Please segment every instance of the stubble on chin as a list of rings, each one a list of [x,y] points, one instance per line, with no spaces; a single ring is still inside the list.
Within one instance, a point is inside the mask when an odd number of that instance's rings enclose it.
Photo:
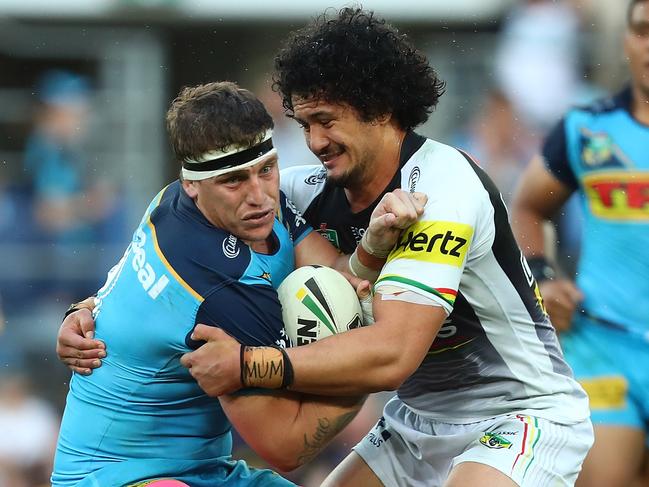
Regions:
[[[361,163],[350,170],[338,176],[327,175],[327,181],[334,186],[342,188],[353,188],[362,186],[367,178],[366,169],[367,163]]]

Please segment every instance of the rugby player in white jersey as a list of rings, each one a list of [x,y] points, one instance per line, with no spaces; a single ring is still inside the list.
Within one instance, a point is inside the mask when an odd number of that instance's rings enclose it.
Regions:
[[[287,351],[295,374],[290,390],[333,395],[348,395],[398,389],[376,426],[331,475],[324,485],[369,486],[392,485],[465,487],[471,485],[514,486],[573,485],[592,440],[587,398],[566,365],[534,280],[512,234],[504,204],[494,184],[468,155],[411,131],[425,121],[444,89],[426,59],[389,25],[369,12],[344,8],[333,20],[323,16],[291,37],[276,59],[276,82],[288,114],[303,126],[307,143],[324,167],[294,168],[282,174],[282,186],[310,223],[335,241],[342,242],[362,220],[385,191],[399,187],[428,194],[428,203],[420,220],[403,233],[376,282],[374,304],[375,324]],[[217,329],[198,327],[196,335],[210,342],[182,360],[207,393],[217,396],[247,385],[241,382],[239,345]]]

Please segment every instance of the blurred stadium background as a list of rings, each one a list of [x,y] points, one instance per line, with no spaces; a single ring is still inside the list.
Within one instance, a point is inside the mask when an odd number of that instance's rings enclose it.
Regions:
[[[163,119],[167,106],[182,86],[214,80],[233,80],[259,94],[274,115],[281,166],[318,162],[307,150],[296,125],[284,119],[278,97],[270,90],[274,54],[285,35],[325,9],[350,4],[336,0],[311,0],[307,2],[250,0],[0,0],[0,487],[45,486],[69,375],[53,354],[56,331],[68,304],[94,292],[129,241],[130,234],[151,197],[178,173],[165,138]],[[545,132],[567,106],[619,88],[625,80],[621,40],[626,2],[615,0],[457,0],[453,2],[410,0],[367,0],[361,5],[387,18],[427,54],[448,90],[421,133],[465,148],[478,157],[509,200],[517,176]],[[290,476],[305,485],[315,485],[349,450],[378,416],[385,394],[370,399],[363,414],[320,459]],[[576,257],[578,216],[569,212],[557,223],[561,244],[558,258],[570,267]],[[236,455],[252,456],[240,443]]]

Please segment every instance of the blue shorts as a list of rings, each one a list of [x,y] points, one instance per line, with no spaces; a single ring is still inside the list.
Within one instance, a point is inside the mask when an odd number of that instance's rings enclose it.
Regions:
[[[79,487],[125,486],[140,483],[145,480],[155,478],[169,478],[179,480],[193,487],[215,487],[219,486],[236,487],[295,487],[295,484],[268,469],[257,469],[248,467],[244,461],[237,461],[224,457],[223,459],[199,461],[194,460],[144,459],[121,461],[97,470],[76,485]]]
[[[575,376],[587,393],[589,397],[593,425],[619,425],[649,431],[649,342],[639,336],[601,324],[579,314],[575,319],[571,330],[560,335],[563,351],[566,359],[573,369]]]

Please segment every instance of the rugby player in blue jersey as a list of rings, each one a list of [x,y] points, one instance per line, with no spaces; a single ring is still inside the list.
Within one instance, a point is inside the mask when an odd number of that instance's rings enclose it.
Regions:
[[[182,165],[181,179],[167,186],[152,200],[126,251],[92,302],[96,324],[96,337],[106,344],[109,352],[93,375],[73,374],[56,451],[52,486],[129,485],[162,478],[176,479],[194,487],[222,485],[284,486],[293,484],[269,470],[252,469],[231,458],[231,423],[262,457],[282,470],[290,470],[310,459],[351,420],[363,401],[358,397],[333,399],[293,393],[234,395],[214,399],[206,395],[179,361],[181,356],[200,345],[191,338],[196,323],[218,325],[247,345],[273,345],[262,351],[264,359],[281,363],[286,339],[276,288],[295,266],[316,263],[353,271],[362,276],[378,261],[360,248],[350,262],[309,226],[279,188],[278,158],[272,143],[272,119],[255,95],[227,81],[183,89],[167,113],[167,126],[175,156]],[[367,241],[387,249],[394,244],[400,225],[414,221],[421,210],[409,193],[397,192],[385,197]],[[75,314],[91,320],[88,310],[77,310]],[[286,380],[288,369],[275,380]]]
[[[631,78],[629,85],[614,97],[598,101],[591,105],[570,110],[547,137],[540,154],[532,160],[523,177],[514,202],[512,217],[517,236],[538,281],[552,321],[562,333],[560,337],[566,358],[589,396],[592,419],[595,431],[595,443],[586,460],[577,485],[587,487],[626,487],[639,475],[646,453],[649,419],[649,242],[649,0],[632,0],[628,7],[624,48]],[[575,281],[557,276],[546,255],[541,223],[551,218],[574,192],[579,193],[584,221],[580,260]]]

